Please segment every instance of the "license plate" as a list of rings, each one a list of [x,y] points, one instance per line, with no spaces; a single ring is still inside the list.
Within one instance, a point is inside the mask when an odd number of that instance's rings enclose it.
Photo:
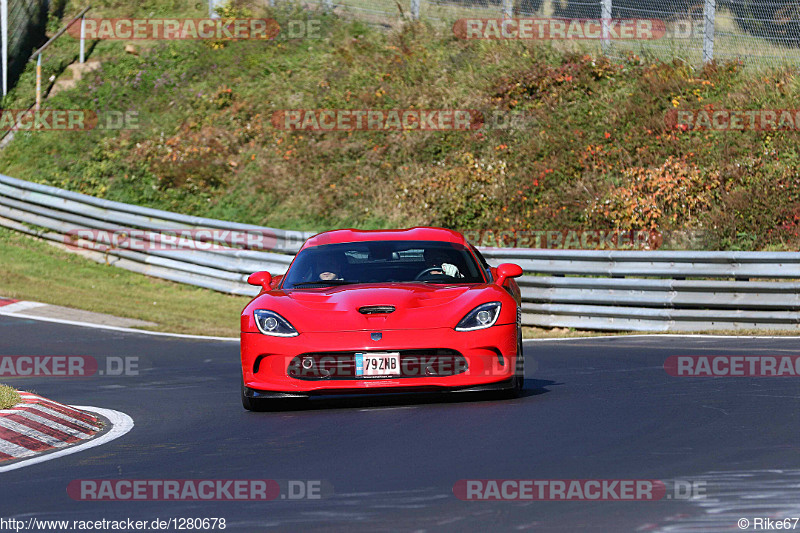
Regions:
[[[356,376],[361,377],[374,377],[397,376],[401,375],[399,352],[374,352],[370,353],[355,353],[355,362]]]

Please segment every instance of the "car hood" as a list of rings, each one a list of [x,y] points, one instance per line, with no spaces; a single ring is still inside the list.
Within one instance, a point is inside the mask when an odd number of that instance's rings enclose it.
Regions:
[[[494,284],[454,285],[440,285],[420,283],[387,283],[383,284],[363,284],[316,289],[290,290],[275,290],[260,294],[246,309],[243,318],[243,326],[253,321],[247,320],[255,309],[268,309],[277,312],[292,323],[299,332],[322,332],[428,328],[455,327],[465,314],[481,303],[492,301],[512,302],[504,311],[503,315],[510,311],[513,318],[516,312],[514,304],[507,292]],[[358,309],[370,306],[394,306],[395,312],[376,314],[362,314]]]

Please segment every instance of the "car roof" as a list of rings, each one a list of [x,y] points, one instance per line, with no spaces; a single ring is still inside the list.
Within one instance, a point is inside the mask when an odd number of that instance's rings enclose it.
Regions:
[[[407,229],[377,230],[343,229],[327,231],[313,236],[307,240],[301,249],[327,244],[372,241],[428,241],[449,242],[469,246],[468,242],[461,233],[448,229],[432,227],[415,227]]]

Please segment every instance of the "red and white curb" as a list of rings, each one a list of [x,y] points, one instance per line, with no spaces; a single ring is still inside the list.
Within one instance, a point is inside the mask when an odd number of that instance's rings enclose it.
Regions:
[[[49,401],[35,394],[20,392],[22,402],[12,408],[0,411],[0,461],[4,461],[29,457],[38,453],[53,450],[83,440],[91,438],[103,428],[97,417],[64,405]]]
[[[2,307],[10,305],[18,302],[18,300],[11,299],[5,298],[0,298],[0,307]]]
[[[0,411],[0,465],[8,461],[15,461],[11,465],[0,466],[0,472],[19,468],[97,446],[124,435],[133,428],[133,421],[128,415],[115,411],[91,407],[67,406],[30,393],[20,392],[23,401],[12,408]],[[104,428],[96,415],[104,416],[112,424],[110,430],[96,438],[92,438]]]
[[[27,301],[5,300],[4,302],[0,302],[0,306],[2,306],[3,313],[18,313],[27,310],[45,306],[46,304],[41,303],[37,302]]]

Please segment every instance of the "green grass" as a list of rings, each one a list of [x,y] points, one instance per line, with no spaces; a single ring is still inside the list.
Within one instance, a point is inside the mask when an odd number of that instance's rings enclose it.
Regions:
[[[239,336],[239,315],[249,299],[220,293],[147,277],[118,268],[96,263],[80,256],[63,251],[36,239],[0,228],[0,296],[35,301],[157,323],[153,330],[190,334],[235,337]]]
[[[0,384],[0,409],[7,409],[17,404],[22,400],[18,393],[15,389],[11,387],[6,385]]]

